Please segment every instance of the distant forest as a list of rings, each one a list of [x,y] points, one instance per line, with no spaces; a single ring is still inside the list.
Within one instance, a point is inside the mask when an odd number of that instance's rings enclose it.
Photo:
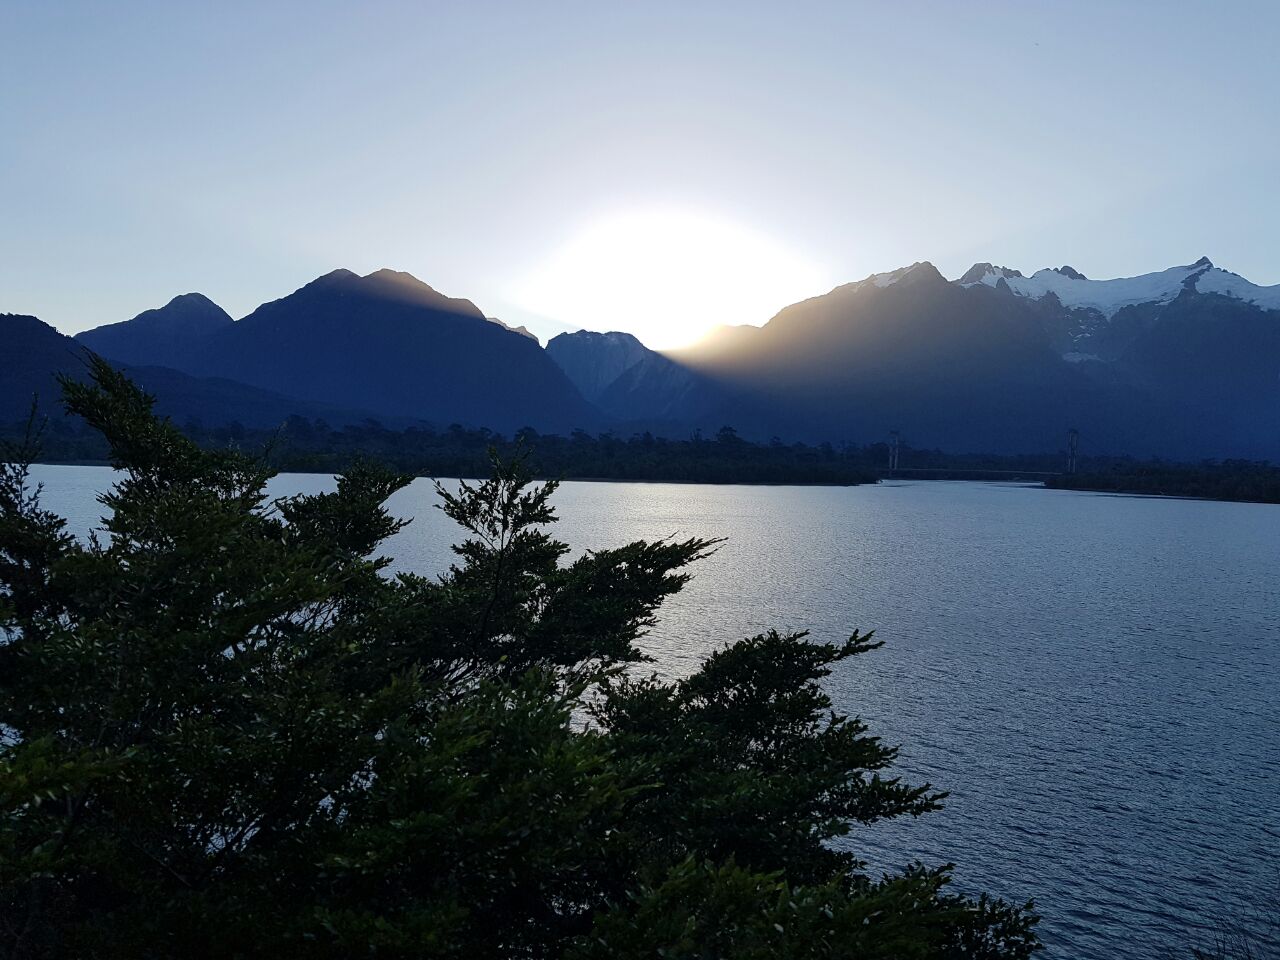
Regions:
[[[335,473],[359,459],[375,460],[403,472],[421,476],[481,478],[490,474],[490,449],[506,454],[521,445],[531,453],[530,466],[543,478],[712,483],[856,485],[886,479],[1001,479],[1045,482],[1051,488],[1280,503],[1280,468],[1265,462],[1233,460],[1187,464],[1120,457],[1083,457],[1077,474],[1064,475],[1065,452],[1009,456],[946,453],[903,446],[898,451],[899,471],[889,471],[890,449],[888,442],[843,445],[748,441],[727,425],[711,436],[695,433],[687,439],[661,438],[646,432],[623,436],[613,433],[542,434],[528,428],[509,436],[481,428],[412,426],[398,431],[374,421],[336,427],[319,420],[292,417],[278,430],[251,429],[235,423],[210,429],[193,420],[182,426],[183,432],[203,447],[262,452],[276,469],[288,472]],[[100,435],[65,417],[50,418],[42,438],[42,460],[53,463],[105,463],[109,454]],[[0,437],[18,438],[26,424],[14,423],[0,429]]]
[[[1046,485],[1050,488],[1252,502],[1280,503],[1280,467],[1264,462],[1239,460],[1213,461],[1197,464],[1182,464],[1157,461],[1144,462],[1117,460],[1074,474],[1047,478]]]
[[[279,471],[336,473],[360,459],[376,461],[404,473],[435,477],[485,478],[492,472],[490,450],[506,455],[521,446],[529,452],[529,465],[540,478],[590,479],[706,483],[766,483],[848,485],[877,482],[881,475],[873,464],[887,462],[886,446],[835,448],[829,444],[752,443],[727,426],[713,436],[673,440],[642,432],[625,438],[611,433],[592,435],[577,430],[569,436],[542,434],[528,428],[509,435],[454,425],[440,431],[423,425],[396,431],[374,421],[338,427],[294,416],[276,431],[247,428],[237,424],[209,429],[192,420],[181,427],[184,433],[204,448],[229,448],[251,453],[264,452],[270,464]],[[61,418],[49,420],[40,443],[44,462],[105,463],[108,453],[102,437],[71,421]],[[13,439],[25,432],[25,424],[11,424],[0,433]]]

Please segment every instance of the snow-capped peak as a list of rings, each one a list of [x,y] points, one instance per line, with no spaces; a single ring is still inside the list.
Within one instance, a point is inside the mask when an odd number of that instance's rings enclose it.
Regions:
[[[1071,267],[1045,268],[1025,278],[1018,271],[977,263],[956,282],[963,286],[982,284],[995,287],[1002,279],[1015,295],[1038,300],[1052,293],[1065,307],[1096,310],[1109,318],[1125,306],[1172,301],[1187,288],[1205,294],[1218,294],[1254,304],[1264,309],[1280,310],[1280,285],[1265,287],[1256,285],[1231,272],[1215,267],[1206,256],[1194,263],[1134,277],[1105,280],[1090,280]]]
[[[1020,271],[1006,267],[993,265],[987,262],[981,262],[973,265],[957,282],[966,286],[977,283],[984,283],[994,286],[1001,279],[1021,278],[1023,276]]]
[[[914,280],[917,276],[923,276],[930,273],[937,274],[936,268],[929,261],[918,261],[908,266],[891,271],[871,275],[858,285],[871,284],[879,288],[889,287],[909,277]]]

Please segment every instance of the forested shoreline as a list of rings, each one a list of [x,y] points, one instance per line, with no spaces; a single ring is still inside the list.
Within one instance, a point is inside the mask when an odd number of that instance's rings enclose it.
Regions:
[[[1114,463],[1107,468],[1049,478],[1045,485],[1051,488],[1139,495],[1182,497],[1240,502],[1280,503],[1280,468],[1267,462],[1229,460],[1198,464],[1123,461]]]
[[[521,450],[529,454],[529,469],[540,479],[739,484],[848,485],[874,483],[891,475],[889,443],[847,444],[788,442],[776,437],[759,443],[741,437],[731,425],[709,436],[698,432],[679,440],[643,432],[630,434],[574,432],[568,436],[546,434],[527,428],[508,435],[481,428],[412,426],[396,430],[370,420],[357,425],[332,426],[322,421],[293,417],[276,430],[248,428],[238,424],[208,429],[194,420],[180,425],[181,432],[204,449],[263,454],[274,469],[286,472],[336,473],[365,458],[378,461],[407,474],[435,477],[484,478],[491,470],[491,450],[506,455]],[[955,455],[903,446],[899,462],[908,469],[931,470],[930,476],[964,478],[995,469],[1034,476],[1056,468],[1061,458],[1056,454],[1017,456]],[[56,416],[43,425],[41,461],[46,463],[106,464],[110,453],[102,437],[75,421]],[[0,437],[18,441],[26,432],[26,423],[13,423],[0,428]]]
[[[1075,474],[1064,473],[1065,452],[1017,455],[959,454],[900,446],[897,471],[889,469],[891,451],[889,443],[843,444],[747,440],[728,425],[710,436],[699,433],[678,440],[642,432],[625,436],[614,433],[543,434],[527,428],[509,436],[482,428],[412,426],[396,430],[374,421],[340,426],[294,416],[276,430],[246,428],[238,423],[211,429],[191,420],[179,429],[202,448],[264,455],[274,469],[284,472],[337,474],[363,459],[375,460],[409,475],[432,477],[484,478],[491,469],[490,453],[527,452],[532,473],[540,479],[727,484],[856,485],[894,479],[1043,481],[1047,488],[1251,502],[1280,503],[1280,466],[1258,461],[1231,460],[1190,463],[1122,457],[1084,457]],[[106,464],[110,454],[103,438],[77,422],[58,416],[44,424],[41,462],[56,464]],[[13,422],[0,429],[0,439],[18,440],[27,425]]]

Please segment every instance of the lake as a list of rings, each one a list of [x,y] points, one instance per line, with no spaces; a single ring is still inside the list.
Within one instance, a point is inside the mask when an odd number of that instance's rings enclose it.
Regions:
[[[1082,960],[1181,956],[1197,922],[1249,908],[1280,887],[1280,591],[1280,510],[1278,506],[1127,497],[991,483],[893,482],[850,488],[565,483],[557,493],[558,537],[579,550],[674,534],[728,538],[720,552],[698,565],[690,587],[662,610],[662,622],[643,643],[662,675],[686,676],[712,648],[770,628],[807,630],[827,641],[873,627],[886,647],[843,664],[827,681],[838,709],[868,719],[874,732],[902,746],[900,772],[950,791],[945,810],[917,820],[862,828],[849,839],[853,849],[876,866],[955,862],[957,888],[1037,901],[1048,956]],[[392,498],[392,510],[416,520],[386,545],[397,568],[431,574],[446,569],[456,531],[438,509],[430,482],[421,479]],[[85,532],[102,512],[92,498],[111,481],[106,468],[41,466],[33,471],[46,485],[45,503]],[[330,477],[286,474],[272,482],[276,494],[330,489]]]

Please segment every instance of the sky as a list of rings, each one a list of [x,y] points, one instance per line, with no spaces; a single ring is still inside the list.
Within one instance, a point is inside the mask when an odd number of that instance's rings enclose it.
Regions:
[[[237,318],[333,269],[400,269],[545,339],[567,329],[627,329],[656,347],[676,346],[718,323],[762,323],[789,302],[922,259],[954,278],[978,260],[1031,270],[1068,263],[1092,277],[1127,276],[1208,257],[1259,284],[1280,284],[1280,5],[1272,2],[797,2],[489,3],[83,2],[0,0],[0,311],[33,314],[69,333],[128,318],[189,290],[207,294]]]

